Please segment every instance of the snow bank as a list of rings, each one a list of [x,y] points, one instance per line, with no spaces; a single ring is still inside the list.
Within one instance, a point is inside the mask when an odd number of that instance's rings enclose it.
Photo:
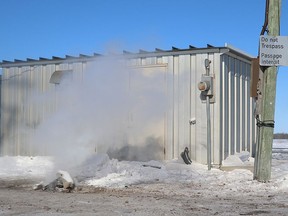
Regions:
[[[228,158],[223,161],[222,165],[225,166],[253,166],[254,164],[254,158],[250,157],[250,153],[246,151],[239,153],[237,153],[234,155],[229,156]]]
[[[96,155],[90,158],[88,163],[83,164],[83,166],[77,170],[81,169],[80,173],[76,175],[78,179],[83,180],[83,184],[101,187],[124,187],[128,185],[135,184],[143,183],[162,180],[167,177],[167,173],[164,166],[161,162],[155,161],[143,162],[129,161],[120,161],[113,159],[111,161],[107,155]]]
[[[253,173],[246,169],[238,169],[230,171],[224,171],[213,168],[208,172],[207,166],[193,162],[191,165],[186,165],[181,159],[160,162],[160,161],[139,162],[135,161],[119,161],[115,159],[111,159],[105,154],[98,154],[92,155],[80,165],[69,170],[67,170],[79,185],[88,185],[98,187],[106,187],[119,188],[137,184],[164,183],[170,183],[171,187],[177,183],[192,183],[205,185],[212,190],[219,190],[224,192],[243,191],[250,191],[273,190],[288,191],[288,160],[281,154],[273,154],[272,167],[272,180],[268,183],[264,184],[253,180]],[[52,157],[19,157],[0,157],[0,179],[6,179],[29,178],[47,178],[47,176],[55,177],[55,173],[50,172],[61,169],[61,167],[54,167],[54,162]],[[222,163],[226,166],[253,166],[253,160],[246,151],[229,157]]]

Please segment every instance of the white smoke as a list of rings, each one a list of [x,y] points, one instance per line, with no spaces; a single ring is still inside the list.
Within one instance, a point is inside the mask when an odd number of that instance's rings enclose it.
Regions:
[[[133,160],[142,160],[159,159],[159,155],[163,154],[163,128],[166,105],[166,97],[164,85],[163,72],[160,72],[153,75],[141,72],[140,69],[132,69],[126,66],[127,60],[119,58],[99,57],[98,60],[88,65],[84,73],[83,81],[74,80],[61,83],[56,89],[57,99],[57,111],[39,125],[33,137],[33,146],[40,147],[45,154],[54,156],[62,170],[81,163],[88,157],[96,152],[108,152],[110,156],[120,159]],[[51,98],[51,93],[46,95]]]

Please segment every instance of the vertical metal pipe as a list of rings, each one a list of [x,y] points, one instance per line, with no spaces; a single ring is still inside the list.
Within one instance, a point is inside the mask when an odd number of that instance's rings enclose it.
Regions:
[[[207,124],[207,160],[208,170],[211,170],[211,125],[210,108],[210,98],[207,94],[206,99],[206,106]],[[210,74],[210,61],[209,59],[205,59],[206,76],[209,76]]]
[[[210,109],[210,100],[209,96],[206,96],[206,105],[207,121],[207,158],[208,170],[211,170],[211,126]]]

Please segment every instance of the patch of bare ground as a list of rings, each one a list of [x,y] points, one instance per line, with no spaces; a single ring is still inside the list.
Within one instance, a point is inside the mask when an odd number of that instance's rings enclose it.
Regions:
[[[205,186],[197,184],[179,183],[175,184],[161,183],[154,184],[136,185],[119,189],[99,188],[88,186],[77,186],[72,192],[68,193],[38,190],[32,190],[33,181],[29,180],[7,182],[0,181],[1,185],[0,190],[0,215],[100,215],[144,215],[142,216],[151,215],[167,216],[180,215],[263,215],[288,215],[287,193],[269,194],[264,193],[258,194],[249,193],[243,194],[233,192],[224,196],[217,193],[217,191],[209,191]]]

